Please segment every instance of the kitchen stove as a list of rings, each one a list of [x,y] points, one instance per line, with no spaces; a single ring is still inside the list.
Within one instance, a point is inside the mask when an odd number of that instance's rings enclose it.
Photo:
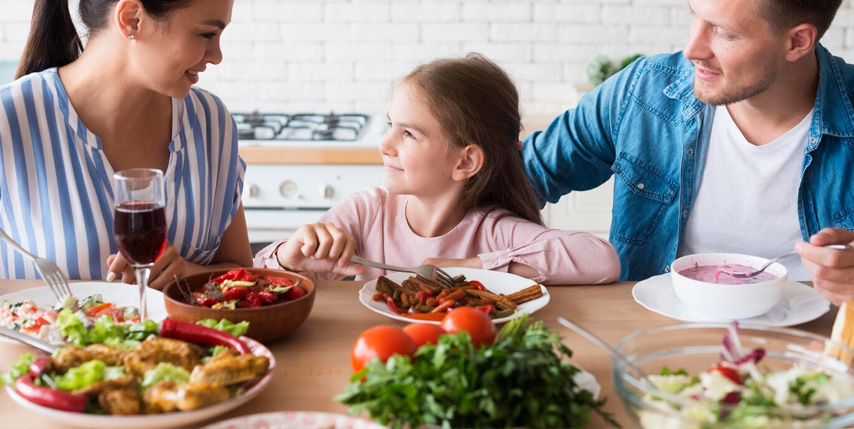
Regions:
[[[243,146],[257,146],[290,147],[315,145],[322,146],[340,146],[349,147],[366,145],[376,147],[378,141],[371,140],[369,136],[380,136],[385,132],[386,124],[381,120],[377,121],[365,114],[334,114],[304,113],[292,114],[274,113],[270,114],[257,112],[239,113],[232,114],[237,124],[239,140]],[[369,137],[368,141],[361,138],[363,134]]]
[[[243,201],[250,241],[255,252],[269,242],[290,236],[299,226],[317,221],[327,210],[354,192],[369,186],[383,186],[384,168],[380,162],[369,164],[348,163],[354,150],[376,154],[380,140],[388,127],[382,117],[363,114],[319,114],[309,113],[287,114],[282,113],[270,114],[253,112],[232,114],[237,124],[239,147],[245,151],[262,151],[266,156],[261,159],[255,156],[249,158],[244,182]],[[318,163],[295,162],[290,158],[296,153],[304,154],[322,152],[318,159],[337,159],[336,163]]]

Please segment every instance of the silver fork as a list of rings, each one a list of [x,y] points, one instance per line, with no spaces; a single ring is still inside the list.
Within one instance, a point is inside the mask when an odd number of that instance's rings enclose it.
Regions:
[[[433,281],[441,284],[447,287],[451,287],[455,286],[452,276],[440,268],[429,264],[413,267],[403,267],[385,264],[365,259],[355,255],[350,258],[350,262],[356,263],[366,266],[394,271],[415,273]]]
[[[0,237],[6,241],[14,248],[24,255],[30,258],[35,264],[38,271],[43,279],[60,302],[67,296],[73,296],[66,276],[54,262],[44,258],[35,256],[27,251],[17,243],[0,228]]]

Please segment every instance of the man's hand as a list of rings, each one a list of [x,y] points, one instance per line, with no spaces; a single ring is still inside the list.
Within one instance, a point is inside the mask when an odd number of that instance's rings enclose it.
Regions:
[[[800,255],[804,265],[811,274],[815,290],[836,305],[840,305],[844,301],[854,300],[854,249],[843,250],[820,247],[832,244],[854,244],[854,232],[835,228],[826,228],[809,238],[809,243],[800,243],[796,245],[796,250]]]
[[[364,266],[348,262],[355,252],[355,237],[329,223],[305,224],[297,230],[292,237],[279,247],[276,253],[277,260],[281,266],[293,271],[332,272],[347,276],[364,274]]]

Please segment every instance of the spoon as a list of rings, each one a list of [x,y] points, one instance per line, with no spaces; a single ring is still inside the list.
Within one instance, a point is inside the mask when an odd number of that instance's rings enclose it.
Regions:
[[[791,251],[770,260],[765,264],[753,271],[747,272],[742,272],[734,271],[727,265],[720,266],[717,270],[719,273],[723,273],[736,278],[747,278],[756,276],[763,272],[773,263],[783,258],[796,254],[796,251]],[[841,250],[846,250],[852,247],[849,245],[826,245],[825,248]]]
[[[658,389],[645,372],[637,366],[624,355],[602,339],[586,329],[577,324],[562,317],[558,317],[557,322],[583,336],[587,339],[608,351],[611,355],[633,371],[640,376],[640,378],[651,386],[655,390],[659,390]]]

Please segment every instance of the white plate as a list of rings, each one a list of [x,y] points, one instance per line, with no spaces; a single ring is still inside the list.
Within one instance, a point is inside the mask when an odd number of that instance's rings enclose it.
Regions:
[[[811,287],[800,283],[789,281],[784,287],[782,300],[766,314],[746,319],[740,319],[740,322],[768,326],[790,326],[808,322],[817,318],[829,311],[830,303]],[[689,322],[701,322],[722,321],[717,319],[701,314],[685,306],[676,295],[672,285],[670,273],[656,276],[637,283],[632,291],[635,301],[652,311],[679,320]]]
[[[74,296],[80,300],[95,294],[101,294],[105,302],[113,303],[119,306],[139,307],[139,289],[136,285],[132,285],[119,282],[114,283],[102,282],[75,282],[69,284]],[[53,307],[58,302],[49,287],[45,286],[26,289],[0,296],[0,302],[6,300],[15,303],[30,299],[34,301],[38,307],[43,308]],[[163,295],[159,290],[149,288],[146,292],[146,298],[149,319],[159,322],[167,317]],[[0,341],[9,342],[17,341],[0,336]]]
[[[283,411],[257,414],[238,417],[206,426],[203,429],[233,429],[256,428],[293,429],[316,428],[334,428],[371,429],[384,429],[385,427],[373,421],[352,416],[322,412],[304,411]]]
[[[270,350],[256,341],[244,336],[240,337],[252,351],[256,355],[266,356],[270,361],[270,367],[267,373],[251,387],[242,394],[225,402],[193,411],[131,416],[120,416],[102,415],[68,412],[45,407],[32,403],[18,395],[10,386],[6,386],[6,391],[15,402],[63,426],[70,426],[90,428],[120,428],[124,429],[143,428],[165,428],[191,425],[225,413],[242,405],[259,394],[270,383],[276,364],[275,358]]]
[[[507,273],[479,269],[465,268],[442,268],[449,274],[453,276],[462,274],[470,281],[479,281],[490,291],[497,294],[511,294],[536,284],[532,280]],[[439,325],[439,321],[420,320],[404,317],[391,311],[386,303],[382,301],[373,301],[372,297],[376,292],[376,279],[366,283],[359,293],[360,302],[369,309],[378,313],[397,320],[412,323],[429,323]],[[503,323],[518,317],[525,313],[532,313],[544,307],[551,300],[547,289],[541,285],[543,296],[534,300],[518,305],[517,310],[514,314],[501,318],[493,319],[493,323]],[[411,273],[397,272],[386,276],[391,280],[399,283],[415,275]]]

